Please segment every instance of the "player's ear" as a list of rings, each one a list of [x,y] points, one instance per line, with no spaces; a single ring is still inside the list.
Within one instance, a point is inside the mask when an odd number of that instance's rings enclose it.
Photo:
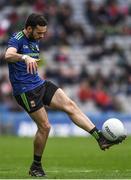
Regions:
[[[32,32],[32,27],[30,26],[29,25],[26,29],[29,33]]]

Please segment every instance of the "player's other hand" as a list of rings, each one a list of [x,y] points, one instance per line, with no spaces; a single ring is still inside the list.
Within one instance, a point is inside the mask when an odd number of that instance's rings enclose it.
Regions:
[[[27,66],[27,72],[33,74],[35,74],[37,71],[38,65],[37,64],[37,60],[29,56],[27,56],[25,60],[25,62]]]

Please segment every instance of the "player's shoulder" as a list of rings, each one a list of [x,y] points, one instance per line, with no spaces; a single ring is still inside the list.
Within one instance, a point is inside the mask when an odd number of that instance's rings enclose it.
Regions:
[[[23,31],[19,31],[19,32],[12,33],[14,34],[10,37],[16,40],[17,41],[21,41],[23,39],[24,35]]]
[[[20,46],[21,48],[21,46],[23,43],[23,39],[24,35],[22,31],[17,32],[13,33],[11,37],[9,39],[8,43],[8,47],[14,47],[18,49]]]

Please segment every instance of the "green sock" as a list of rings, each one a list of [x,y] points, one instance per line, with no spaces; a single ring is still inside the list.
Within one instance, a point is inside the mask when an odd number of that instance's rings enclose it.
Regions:
[[[95,126],[89,133],[97,140],[100,138],[99,133],[99,131]]]

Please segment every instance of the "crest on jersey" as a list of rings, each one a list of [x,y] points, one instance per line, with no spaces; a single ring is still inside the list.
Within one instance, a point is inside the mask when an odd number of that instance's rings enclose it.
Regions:
[[[39,48],[37,44],[36,47],[37,51],[39,51]]]

